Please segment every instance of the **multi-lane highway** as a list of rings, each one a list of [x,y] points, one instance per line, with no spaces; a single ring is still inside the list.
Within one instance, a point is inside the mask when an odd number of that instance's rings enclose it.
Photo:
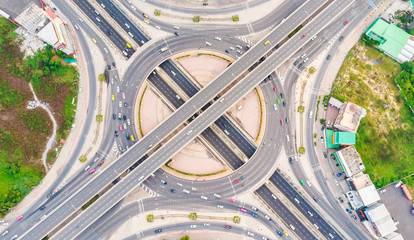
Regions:
[[[168,143],[164,145],[164,147],[160,149],[156,152],[153,155],[153,156],[158,155],[159,152],[163,152],[162,150],[163,148],[165,149],[168,144]],[[232,89],[228,94],[232,91],[232,90],[237,88],[237,86],[242,86],[244,82],[241,82]],[[215,83],[219,81],[214,81],[213,83],[207,86],[204,90],[208,88],[210,86],[214,86],[214,82]],[[198,116],[192,123],[192,124],[189,124],[189,126],[193,125],[199,118]],[[124,154],[125,158],[128,159],[128,153],[132,151],[129,151]],[[226,101],[224,101],[224,104],[220,104],[223,106],[227,108],[231,106],[226,106]],[[183,136],[183,134],[178,134],[176,138],[177,139],[179,139],[179,137]],[[190,116],[195,113],[194,112],[193,110],[191,114],[187,114],[184,116]],[[198,98],[196,97],[201,95],[202,94],[197,94],[193,99]],[[145,143],[146,138],[145,137],[141,142],[145,142],[143,144],[147,144]],[[185,139],[185,136],[184,136],[185,142],[188,142],[188,139]],[[98,175],[98,178],[94,179],[94,181],[100,177],[102,175]],[[186,105],[185,103],[181,109],[183,109]],[[152,144],[151,143],[148,145],[147,145],[143,147],[147,147]],[[265,75],[261,76],[260,78],[263,79]],[[205,103],[207,99],[205,100],[200,102],[203,103],[203,102]],[[308,25],[313,25],[311,24],[317,21],[315,21],[313,22],[312,22]],[[181,148],[179,147],[175,146],[175,149]],[[262,64],[266,65],[266,61]],[[248,53],[253,51],[250,51],[245,55],[250,54]],[[49,216],[46,220],[50,219],[50,217]],[[270,73],[268,72],[265,74],[267,75]],[[159,164],[154,165],[157,166],[159,166]],[[214,104],[212,106],[216,105],[218,104]],[[208,98],[208,99],[212,99],[210,98],[212,97]],[[201,124],[198,126],[202,126]],[[343,9],[343,6],[339,6],[342,7]],[[324,13],[320,14],[323,15]],[[235,66],[236,64],[232,65]],[[199,106],[202,107],[203,105]],[[164,123],[167,122],[166,120]],[[78,205],[79,203],[75,204]],[[310,9],[308,8],[307,8],[308,10]],[[306,28],[305,26],[304,30]],[[254,56],[253,59],[255,59]],[[256,72],[258,72],[257,69]],[[191,101],[192,100],[188,101],[191,102]],[[213,109],[213,107],[210,108]],[[178,109],[177,113],[179,111]],[[222,110],[221,113],[223,113]],[[99,202],[98,200],[97,204]],[[334,2],[333,5],[335,4]],[[295,20],[297,19],[296,17]],[[222,89],[224,88],[219,88]],[[208,108],[207,111],[209,110]],[[162,123],[161,126],[163,125]],[[345,3],[344,5],[346,5]],[[290,42],[292,42],[291,40]],[[256,59],[258,59],[257,57]],[[238,62],[240,62],[239,60]],[[269,71],[268,69],[267,71]],[[178,116],[180,116],[179,114]],[[182,123],[182,120],[181,121]],[[191,138],[190,139],[191,141]],[[133,173],[132,174],[133,176]],[[142,181],[142,178],[141,179]]]
[[[290,47],[297,47],[295,49],[301,48],[299,47],[303,45],[304,40],[299,39],[299,36],[305,31],[308,26],[306,26],[303,30],[297,34],[298,39],[294,38],[294,40],[298,42],[297,46],[290,41],[285,43],[286,48],[281,47],[277,52],[270,57],[258,67],[257,67],[255,71],[248,75],[245,79],[241,80],[235,88],[226,93],[225,97],[221,97],[219,101],[215,101],[214,104],[205,110],[206,114],[202,114],[196,118],[193,122],[188,125],[185,130],[177,134],[173,139],[166,143],[164,142],[164,146],[154,153],[150,157],[147,161],[153,161],[157,156],[159,160],[158,162],[162,164],[163,160],[163,152],[167,157],[177,151],[187,143],[199,133],[204,129],[208,127],[207,123],[211,123],[215,120],[213,118],[220,119],[220,115],[214,114],[214,116],[210,118],[206,117],[207,113],[211,113],[216,110],[219,110],[223,115],[226,110],[231,106],[232,102],[234,102],[242,97],[242,93],[238,94],[235,93],[236,89],[241,89],[242,87],[249,88],[254,87],[254,84],[244,84],[246,81],[254,79],[256,85],[260,82],[257,82],[258,77],[262,77],[262,79],[272,72],[275,68],[279,65],[288,57],[293,54],[294,51],[288,51],[288,44],[292,45]],[[199,109],[203,107],[205,103],[212,101],[214,94],[209,96],[199,97],[206,90],[202,88],[202,91],[195,95],[195,97],[184,104],[179,110],[181,110],[182,114],[189,114],[184,116],[190,117]],[[124,184],[126,187],[125,182],[131,181],[131,183],[126,184],[129,185],[135,183],[139,183],[151,173],[157,169],[157,167],[149,169],[145,162],[140,166],[126,178],[122,180],[119,184]],[[117,174],[114,174],[103,177],[103,173],[100,174],[101,180],[104,179],[105,181],[116,178],[122,171],[128,167],[128,164],[130,164],[137,160],[137,157],[134,158],[131,153],[131,150],[124,155],[123,159],[129,160],[123,165],[117,163],[110,166],[111,170],[106,170],[107,173],[112,170]],[[151,137],[144,138],[143,140],[150,139],[145,143],[137,144],[137,148],[141,148],[141,151],[135,150],[138,152],[138,156],[144,156],[145,152],[146,152],[146,148],[153,148],[156,144],[160,140],[164,139],[165,135],[169,133],[167,128],[164,128],[164,133],[160,134],[157,134],[153,132],[150,134],[153,134],[152,138],[156,138],[159,140],[154,139],[151,139]],[[263,56],[263,51],[262,51],[262,55],[258,54],[250,54],[252,55],[241,59],[248,64],[250,64],[262,56]],[[71,206],[76,208],[83,202],[87,199],[88,194],[86,193],[81,198],[77,199],[73,202],[74,198],[67,199],[69,203],[71,201],[76,204]],[[229,80],[234,79],[243,72],[243,67],[239,65],[239,68],[232,66],[233,73],[232,77],[228,78]],[[105,185],[101,185],[91,186],[94,184],[90,182],[87,186],[88,190],[96,191],[100,189]],[[319,25],[315,25],[313,21],[307,24],[309,25],[313,24],[318,27],[318,31],[323,27],[326,22],[326,18],[328,18],[331,16],[329,14],[325,14],[325,23],[319,22]],[[96,204],[101,204],[105,208],[110,205],[116,203],[116,198],[114,201],[103,203],[104,200],[100,199]],[[275,36],[271,34],[265,39],[270,39],[272,40],[268,47],[274,47],[279,40],[273,41]],[[260,48],[252,49],[258,52],[262,50],[266,50],[267,46],[263,44],[264,41],[259,43]],[[186,110],[182,110],[189,102],[194,105],[195,110],[192,114],[188,106]],[[272,64],[269,64],[270,61],[274,61],[276,55],[283,57],[280,61]],[[217,89],[211,88],[207,92],[211,91],[213,93],[219,89],[223,89],[226,85],[222,85],[222,88],[219,87],[219,85],[216,85]],[[316,30],[312,29],[307,29],[306,33],[308,36],[312,36]],[[179,126],[179,124],[184,122],[185,118],[183,119],[177,118],[179,119],[175,119],[175,123],[176,122],[175,126]],[[342,6],[338,2],[338,9],[342,9],[346,7],[350,2],[346,2]],[[41,237],[42,235],[41,231],[48,231],[46,226],[46,228],[39,231],[37,236]],[[77,225],[76,231],[80,231],[86,225],[82,223],[82,227],[80,230]],[[121,196],[129,190],[119,191]],[[169,45],[169,47],[172,51],[175,47],[179,46]],[[52,217],[57,214],[60,209],[57,209],[57,211],[52,213]],[[115,187],[111,191],[112,196],[114,194],[119,195],[115,193]],[[189,131],[194,131],[194,136],[188,136],[193,134],[188,134]],[[158,57],[162,58],[164,54],[157,53]],[[225,73],[218,77],[220,78],[226,78]],[[307,14],[313,11],[311,7],[311,10],[307,9],[309,10],[304,12]],[[289,26],[285,26],[286,30],[293,27],[290,24]],[[56,224],[56,221],[53,220],[48,223],[52,224]],[[137,181],[132,181],[134,173]],[[179,145],[173,148],[173,142]],[[50,218],[49,216],[42,222],[46,222]],[[197,41],[202,39],[200,35],[199,38],[193,40]],[[64,218],[67,213],[63,212],[63,218],[61,217],[60,219]],[[95,217],[102,213],[94,213]],[[85,188],[79,191],[85,193]],[[239,139],[234,140],[235,143],[239,142]],[[235,195],[237,190],[235,191],[232,185],[233,191]],[[113,167],[117,164],[119,168]],[[60,232],[58,236],[65,233]],[[173,116],[166,120],[168,120],[175,117]],[[200,123],[200,126],[197,126],[196,123]],[[72,211],[72,209],[70,208],[66,210]],[[115,73],[114,77],[115,79],[117,75]],[[94,221],[93,216],[92,216],[92,222]],[[224,126],[223,122],[220,126]],[[237,174],[239,174],[244,170],[242,170]],[[324,12],[319,14],[324,15]],[[286,34],[290,31],[285,31]],[[74,220],[79,221],[79,218]],[[235,63],[242,62],[243,61],[239,61]],[[231,181],[229,178],[230,184],[231,186]],[[88,220],[86,217],[84,221]],[[335,12],[332,9],[331,12]],[[282,30],[282,36],[284,36]],[[247,53],[243,55],[249,55]],[[199,100],[193,100],[197,98]],[[190,127],[194,125],[194,128]],[[175,129],[172,126],[171,129]],[[260,153],[256,153],[257,156]],[[145,170],[146,167],[149,170]],[[121,172],[117,172],[118,169]],[[95,178],[93,181],[97,181]],[[243,189],[240,186],[239,189]],[[76,232],[75,235],[71,234],[76,237]],[[112,115],[108,113],[107,115]],[[246,163],[246,168],[248,166]],[[89,222],[91,219],[89,217]],[[70,225],[74,226],[72,223]],[[292,24],[295,26],[295,23]],[[67,227],[70,229],[70,226]],[[246,69],[248,68],[244,68],[244,70]],[[128,153],[130,153],[129,155],[128,157]],[[90,208],[88,211],[90,212]],[[75,223],[75,225],[77,224],[79,223]],[[135,85],[138,86],[139,84]],[[125,179],[130,178],[127,180]],[[44,225],[46,224],[41,223]],[[134,150],[136,149],[131,149]],[[120,186],[115,186],[118,187]],[[32,235],[35,236],[37,235]]]

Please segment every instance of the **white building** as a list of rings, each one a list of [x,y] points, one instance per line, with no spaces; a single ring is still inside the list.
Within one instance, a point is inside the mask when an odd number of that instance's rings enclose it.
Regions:
[[[384,237],[393,233],[397,228],[394,222],[384,204],[380,203],[377,203],[367,208],[364,212],[365,215],[367,219],[370,223],[373,229],[379,237]]]

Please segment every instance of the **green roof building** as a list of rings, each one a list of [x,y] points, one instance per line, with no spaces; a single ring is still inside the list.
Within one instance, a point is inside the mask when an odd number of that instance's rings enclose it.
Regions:
[[[365,35],[381,44],[377,47],[386,53],[386,54],[400,62],[410,61],[414,55],[414,41],[410,40],[410,35],[403,30],[392,24],[382,18],[378,18],[370,25],[365,34]]]
[[[333,149],[331,148],[339,148],[340,146],[353,145],[356,143],[356,134],[354,133],[349,132],[335,131],[328,129],[326,129],[325,134],[326,136],[327,148]]]

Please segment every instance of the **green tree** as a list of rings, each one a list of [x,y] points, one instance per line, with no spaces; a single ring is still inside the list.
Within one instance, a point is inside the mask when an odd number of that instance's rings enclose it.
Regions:
[[[99,77],[99,81],[103,82],[104,80],[105,82],[105,75],[104,74],[100,74]]]
[[[187,235],[182,237],[181,236],[180,240],[188,240],[191,238]]]

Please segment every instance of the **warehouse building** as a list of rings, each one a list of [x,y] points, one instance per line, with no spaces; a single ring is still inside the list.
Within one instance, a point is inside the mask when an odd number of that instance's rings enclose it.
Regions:
[[[369,38],[380,43],[378,47],[380,49],[386,54],[400,62],[412,61],[414,54],[414,38],[404,31],[393,24],[382,18],[378,18],[372,23],[365,33]]]

